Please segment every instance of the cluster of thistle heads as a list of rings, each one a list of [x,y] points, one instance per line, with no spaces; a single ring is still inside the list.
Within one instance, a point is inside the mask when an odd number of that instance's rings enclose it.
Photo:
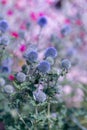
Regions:
[[[2,87],[2,91],[8,94],[16,93],[17,91],[15,90],[19,89],[21,91],[24,87],[22,89],[21,85],[27,84],[26,87],[27,88],[30,86],[28,85],[32,85],[34,86],[34,90],[31,90],[34,100],[36,100],[38,102],[44,102],[47,98],[47,93],[49,97],[57,93],[58,92],[57,90],[58,82],[57,82],[59,77],[62,76],[67,73],[68,70],[70,69],[71,65],[70,61],[67,59],[63,59],[60,64],[61,64],[61,70],[59,73],[57,68],[55,72],[54,70],[55,60],[57,59],[58,55],[58,53],[55,47],[49,47],[45,50],[44,54],[43,59],[44,60],[40,61],[39,62],[38,53],[37,51],[32,49],[33,50],[27,49],[23,56],[26,62],[22,67],[20,72],[18,72],[11,77],[14,81],[7,81],[7,84],[5,80],[5,79],[1,77],[0,80],[0,86]],[[8,44],[8,40],[6,41],[4,37],[3,39],[3,35],[8,29],[8,22],[2,19],[0,21],[0,29],[1,33],[0,40],[0,44],[5,50],[5,48]],[[7,71],[10,67],[7,67],[6,62],[6,60],[5,61],[1,61],[0,65],[2,72]],[[41,28],[46,25],[47,22],[45,18],[43,16],[42,18],[38,20],[38,24],[39,24]],[[50,88],[52,88],[54,93],[50,94],[49,89]],[[7,62],[10,64],[9,66],[11,65],[11,62]],[[9,56],[7,59],[8,60],[9,60]],[[2,62],[3,64],[3,69],[2,66]],[[2,54],[1,57],[2,59]],[[17,87],[18,86],[20,87]]]

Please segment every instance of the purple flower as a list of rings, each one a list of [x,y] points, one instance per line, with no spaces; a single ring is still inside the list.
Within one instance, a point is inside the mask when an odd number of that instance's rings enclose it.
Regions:
[[[37,90],[33,92],[33,96],[36,101],[40,103],[44,102],[46,99],[47,98],[45,93],[41,90]]]
[[[26,79],[26,75],[22,72],[18,72],[20,73],[17,73],[16,77],[17,81],[22,82],[24,82]]]
[[[41,17],[38,21],[38,23],[40,27],[44,27],[47,23],[47,19],[45,17]]]
[[[11,73],[11,67],[7,65],[5,65],[1,67],[1,73],[6,73],[7,74]]]
[[[46,73],[50,71],[50,63],[47,61],[44,61],[40,62],[40,63],[37,68],[38,68],[39,71],[43,73]]]
[[[61,64],[62,68],[66,69],[67,70],[71,68],[71,62],[67,59],[63,59],[65,60],[62,60]]]
[[[68,57],[72,57],[76,52],[77,51],[73,48],[69,48],[67,51],[66,56]]]
[[[10,57],[6,57],[8,58],[3,59],[2,64],[2,66],[6,65],[11,66],[13,63],[13,59]]]
[[[30,52],[26,52],[26,55],[25,53],[24,58],[28,61],[32,63],[32,62],[36,62],[38,57],[38,53],[35,51],[28,51]]]
[[[45,58],[50,57],[55,58],[57,55],[57,51],[54,47],[50,47],[46,50],[45,54]]]
[[[7,31],[9,26],[8,25],[7,21],[5,20],[0,20],[0,31],[4,33]]]

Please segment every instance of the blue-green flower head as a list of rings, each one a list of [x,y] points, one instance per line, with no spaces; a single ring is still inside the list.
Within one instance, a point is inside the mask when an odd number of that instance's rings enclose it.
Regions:
[[[9,85],[5,85],[4,88],[4,92],[8,94],[12,94],[14,91],[14,87],[13,86],[8,84]]]
[[[65,60],[62,60],[61,64],[62,68],[66,69],[67,70],[71,68],[71,62],[67,59],[63,59]]]

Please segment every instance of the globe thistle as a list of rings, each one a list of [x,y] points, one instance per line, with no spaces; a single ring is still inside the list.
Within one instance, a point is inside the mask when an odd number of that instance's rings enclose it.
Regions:
[[[5,80],[2,78],[0,78],[0,87],[4,86],[5,84]]]
[[[13,63],[13,59],[10,57],[6,57],[8,58],[3,59],[2,64],[2,66],[6,65],[7,66],[11,66]]]
[[[50,57],[55,58],[57,55],[57,51],[54,47],[50,47],[46,50],[45,54],[45,58]]]
[[[11,66],[7,65],[3,65],[1,68],[1,72],[3,73],[10,74],[11,72]]]
[[[7,45],[9,44],[9,40],[8,37],[1,37],[0,40],[0,45],[8,46]]]
[[[67,51],[66,56],[68,57],[72,57],[76,52],[77,51],[73,48],[69,48]]]
[[[26,79],[26,75],[22,72],[18,72],[16,76],[17,81],[22,82],[24,82]]]
[[[7,31],[9,26],[8,25],[7,21],[5,20],[0,20],[0,31],[4,33]]]
[[[44,61],[40,62],[40,63],[37,68],[38,68],[39,71],[43,73],[46,73],[50,71],[50,63],[47,61]]]
[[[26,53],[25,52],[24,58],[28,61],[32,63],[32,62],[36,62],[37,61],[38,55],[37,51],[31,50],[33,51],[30,51]]]
[[[64,59],[63,61],[62,59],[61,66],[61,67],[67,70],[71,68],[71,63],[68,59]]]
[[[12,94],[14,91],[14,87],[13,86],[8,84],[9,85],[5,85],[3,89],[5,90],[3,91],[9,94]]]
[[[37,90],[33,92],[33,96],[36,101],[40,103],[44,102],[45,101],[47,97],[45,93],[41,90]]]
[[[47,19],[44,17],[40,17],[38,21],[38,23],[40,27],[44,27],[47,23]]]

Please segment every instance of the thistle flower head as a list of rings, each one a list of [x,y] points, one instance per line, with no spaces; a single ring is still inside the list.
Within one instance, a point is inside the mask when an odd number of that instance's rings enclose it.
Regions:
[[[8,27],[8,22],[7,21],[2,19],[1,21],[0,19],[0,31],[4,33],[7,31],[9,26]]]
[[[10,57],[6,57],[8,58],[3,59],[2,64],[2,66],[6,65],[11,66],[13,63],[13,59]]]
[[[47,61],[44,61],[40,62],[40,63],[37,68],[38,68],[39,71],[43,73],[46,73],[50,71],[50,63]]]
[[[40,27],[44,27],[47,23],[47,19],[44,17],[40,17],[38,21],[38,23]]]
[[[18,72],[16,76],[17,81],[22,82],[24,82],[26,79],[26,75],[22,72]]]
[[[7,37],[1,37],[0,40],[0,45],[2,45],[7,46],[9,43],[9,38]]]
[[[45,58],[50,57],[55,58],[57,55],[57,51],[54,47],[50,47],[46,50],[45,54]]]
[[[32,63],[32,62],[36,62],[38,57],[38,55],[37,51],[31,50],[33,51],[26,52],[26,55],[25,53],[24,58],[28,61]]]
[[[1,72],[6,74],[10,74],[11,72],[11,66],[7,65],[3,65],[1,68]]]
[[[5,81],[4,78],[0,78],[0,87],[1,87],[5,85]]]
[[[67,70],[71,68],[71,62],[67,59],[63,59],[65,60],[62,60],[61,64],[62,68],[66,69]]]
[[[9,93],[7,94],[12,94],[14,91],[14,87],[13,86],[8,84],[9,85],[5,85],[4,88],[4,92]]]
[[[45,101],[47,97],[45,93],[41,90],[37,90],[33,92],[33,96],[36,101],[40,103],[44,102]]]

